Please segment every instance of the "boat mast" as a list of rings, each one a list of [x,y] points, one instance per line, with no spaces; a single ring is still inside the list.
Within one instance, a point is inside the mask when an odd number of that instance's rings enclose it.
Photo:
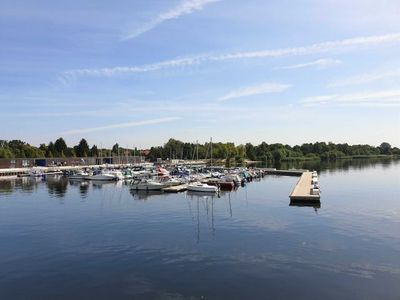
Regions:
[[[118,160],[119,166],[121,164],[120,157],[120,149],[118,144],[117,151],[118,156]]]
[[[125,153],[126,163],[128,166],[128,145],[126,145]]]
[[[198,139],[196,142],[196,159],[198,162]]]
[[[211,147],[210,145],[211,149],[210,157],[211,159],[210,164],[212,168],[212,137],[210,137],[210,141]]]

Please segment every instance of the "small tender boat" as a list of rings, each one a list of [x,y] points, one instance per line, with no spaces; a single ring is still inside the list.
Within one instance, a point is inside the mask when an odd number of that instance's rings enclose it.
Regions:
[[[218,190],[219,189],[215,186],[211,186],[203,183],[198,182],[200,183],[193,183],[188,185],[187,189],[188,191],[205,192],[217,192]]]

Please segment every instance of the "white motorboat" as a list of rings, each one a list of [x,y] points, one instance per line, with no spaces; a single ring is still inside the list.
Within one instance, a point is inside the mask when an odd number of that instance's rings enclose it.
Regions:
[[[181,185],[183,183],[182,180],[176,179],[178,178],[173,178],[169,176],[166,176],[162,177],[158,177],[156,181],[162,184],[166,187]]]
[[[112,175],[117,179],[115,180],[121,180],[125,179],[124,176],[122,172],[118,170],[114,170],[107,172]]]
[[[152,180],[142,180],[140,181],[134,181],[132,184],[131,189],[134,190],[160,190],[166,186],[165,184]]]
[[[89,179],[90,175],[90,174],[82,170],[79,170],[74,173],[68,176],[69,179],[78,180],[82,180]]]
[[[42,176],[46,174],[44,174],[44,170],[41,168],[33,167],[29,172],[29,176],[32,177],[42,177]]]
[[[228,174],[224,176],[223,175],[222,180],[225,182],[234,182],[235,185],[239,186],[242,182],[242,178],[237,174]]]
[[[118,178],[114,173],[107,171],[102,171],[98,174],[96,174],[90,177],[90,179],[97,181],[111,181],[118,180]]]
[[[217,192],[218,190],[219,189],[215,186],[211,186],[203,183],[197,182],[199,183],[193,183],[188,185],[187,189],[188,191],[205,192]]]

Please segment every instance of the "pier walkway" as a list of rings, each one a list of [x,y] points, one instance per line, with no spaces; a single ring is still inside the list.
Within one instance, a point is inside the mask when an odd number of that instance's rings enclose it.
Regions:
[[[312,172],[306,171],[307,172],[303,172],[289,197],[291,201],[314,201],[319,202],[320,200],[320,195],[319,190],[315,195],[312,191]]]

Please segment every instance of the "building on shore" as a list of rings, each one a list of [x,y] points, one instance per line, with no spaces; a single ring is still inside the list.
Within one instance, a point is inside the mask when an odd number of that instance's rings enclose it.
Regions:
[[[0,169],[5,169],[24,168],[28,168],[38,166],[43,167],[66,166],[94,165],[109,164],[130,164],[141,163],[145,161],[145,158],[142,156],[111,156],[107,157],[72,157],[50,158],[20,158],[4,159],[0,159]]]

